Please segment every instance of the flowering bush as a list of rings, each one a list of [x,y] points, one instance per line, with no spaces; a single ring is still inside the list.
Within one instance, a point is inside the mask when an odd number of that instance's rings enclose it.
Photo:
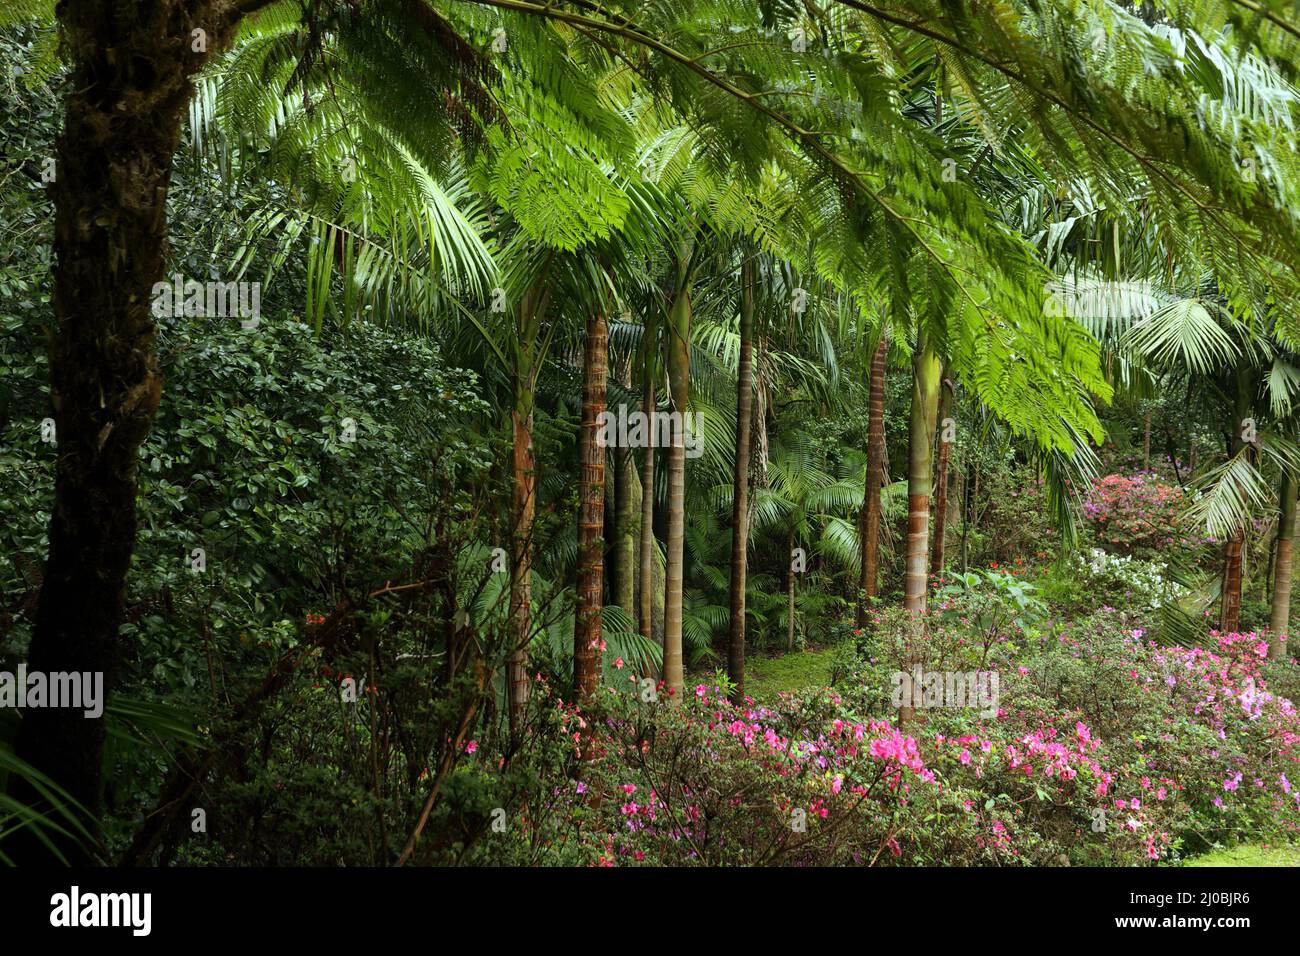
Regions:
[[[1300,828],[1300,715],[1267,681],[1294,682],[1295,664],[1266,661],[1267,646],[1255,634],[1216,635],[1213,649],[1156,646],[1123,611],[1098,614],[1081,621],[995,635],[991,641],[961,620],[932,615],[922,632],[904,612],[879,610],[861,636],[855,668],[837,687],[781,697],[771,706],[731,703],[720,675],[676,700],[661,685],[652,701],[634,678],[624,690],[609,687],[585,714],[556,699],[551,706],[558,747],[531,771],[515,757],[509,774],[488,791],[453,777],[444,814],[468,822],[459,836],[475,861],[619,865],[973,865],[1155,865],[1225,842],[1293,839]],[[1000,676],[995,706],[918,706],[902,726],[890,695],[892,678],[920,657],[926,671],[990,670]],[[493,801],[502,801],[512,823],[490,839],[482,837]],[[589,760],[577,760],[574,747],[590,725],[597,728]],[[508,777],[518,786],[512,794],[501,789]]]
[[[1188,591],[1185,587],[1170,579],[1168,565],[1157,561],[1150,561],[1128,555],[1109,554],[1102,549],[1094,548],[1087,555],[1077,552],[1071,556],[1071,572],[1084,582],[1083,590],[1092,606],[1102,605],[1138,611],[1155,610],[1182,597]]]
[[[604,748],[572,787],[572,800],[594,829],[601,863],[701,863],[711,865],[859,865],[936,861],[940,849],[948,862],[999,862],[999,849],[993,842],[982,848],[970,821],[955,814],[929,832],[918,829],[913,821],[951,803],[922,759],[917,742],[888,721],[861,719],[832,691],[782,698],[781,708],[731,704],[722,683],[698,686],[686,700],[670,706],[642,704],[635,694],[614,700],[605,718]]]
[[[1179,526],[1184,497],[1180,489],[1159,482],[1152,473],[1140,472],[1130,476],[1111,474],[1095,480],[1083,503],[1083,513],[1097,541],[1109,550],[1125,554],[1151,555],[1163,551],[1176,543],[1188,544]]]

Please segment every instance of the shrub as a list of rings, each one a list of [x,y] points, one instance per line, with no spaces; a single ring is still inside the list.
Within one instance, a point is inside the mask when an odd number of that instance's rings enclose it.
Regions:
[[[1083,503],[1083,513],[1095,538],[1105,549],[1129,555],[1151,556],[1165,551],[1176,543],[1189,544],[1180,527],[1180,516],[1183,506],[1183,495],[1180,489],[1161,483],[1150,473],[1140,472],[1130,476],[1111,474],[1095,480]]]

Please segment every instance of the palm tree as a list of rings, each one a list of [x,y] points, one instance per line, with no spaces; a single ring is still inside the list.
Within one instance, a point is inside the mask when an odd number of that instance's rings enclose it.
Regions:
[[[690,381],[690,353],[692,309],[691,286],[701,261],[695,243],[688,240],[681,245],[676,262],[675,277],[666,319],[665,360],[668,374],[673,425],[672,441],[667,453],[667,522],[663,664],[663,674],[669,694],[678,695],[685,689],[682,644],[686,454],[684,429],[689,411]]]
[[[854,521],[848,516],[855,515],[862,497],[862,486],[854,479],[833,476],[825,467],[825,454],[807,433],[796,432],[778,437],[769,466],[770,485],[754,490],[754,533],[771,533],[784,547],[783,560],[786,570],[786,648],[793,651],[797,626],[796,601],[798,576],[806,571],[810,557],[820,556],[845,569],[855,568],[859,546]],[[735,505],[730,487],[722,486],[715,490],[718,506]]]
[[[881,519],[881,490],[885,477],[885,440],[884,417],[885,381],[888,347],[887,331],[882,325],[870,364],[867,461],[864,479],[864,496],[861,525],[862,551],[859,587],[862,596],[858,603],[856,622],[858,627],[863,627],[867,620],[867,610],[871,602],[879,593],[879,543]]]
[[[574,698],[582,703],[590,702],[596,691],[600,671],[601,635],[601,613],[603,604],[604,512],[604,476],[606,452],[599,439],[600,419],[605,411],[608,346],[607,321],[602,306],[589,309],[583,360],[583,401],[580,438],[578,591],[574,635]]]
[[[926,610],[929,537],[929,519],[934,439],[940,387],[941,360],[930,339],[930,333],[923,330],[919,335],[913,354],[913,388],[909,425],[908,504],[909,510],[905,559],[904,608],[918,615]]]
[[[952,440],[949,435],[948,423],[953,410],[955,398],[955,387],[945,368],[941,373],[941,394],[937,415],[939,427],[938,459],[935,473],[934,520],[934,538],[930,564],[930,573],[937,576],[943,571],[945,560],[945,540],[947,520],[948,486],[948,475]]]
[[[753,347],[755,308],[754,287],[754,260],[747,256],[741,264],[740,317],[740,348],[736,389],[737,404],[732,515],[732,541],[730,587],[730,610],[728,652],[728,676],[733,685],[733,700],[738,703],[744,700],[745,620],[745,593],[748,564],[749,502],[749,483],[753,394]]]
[[[1293,566],[1292,546],[1295,529],[1297,507],[1297,480],[1290,471],[1283,473],[1281,484],[1279,521],[1276,540],[1275,581],[1271,605],[1270,630],[1273,637],[1269,645],[1269,657],[1276,660],[1285,659],[1289,627]]]

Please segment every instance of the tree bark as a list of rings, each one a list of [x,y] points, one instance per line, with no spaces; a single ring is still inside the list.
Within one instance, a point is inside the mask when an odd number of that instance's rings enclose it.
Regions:
[[[753,387],[754,266],[752,258],[747,258],[741,269],[740,345],[737,385],[737,411],[732,520],[732,543],[730,589],[730,623],[728,653],[728,676],[734,686],[732,700],[740,704],[744,699],[744,675],[746,624],[747,547],[749,526],[749,509],[748,505]]]
[[[615,569],[614,600],[627,613],[634,616],[637,611],[635,592],[637,575],[638,527],[640,512],[639,484],[634,449],[620,447],[613,456],[616,463],[614,487],[615,515],[614,527],[615,539],[614,564]],[[631,388],[631,362],[623,366],[619,381],[627,390]]]
[[[663,660],[664,679],[669,693],[679,697],[684,688],[682,632],[684,559],[684,533],[685,457],[684,432],[689,395],[689,348],[691,331],[692,305],[689,288],[690,276],[684,264],[679,270],[678,287],[670,310],[667,343],[667,364],[674,422],[672,443],[668,450],[668,497],[665,590],[665,614]]]
[[[927,561],[929,546],[929,516],[932,476],[934,431],[939,400],[941,367],[939,357],[928,341],[925,331],[918,333],[913,359],[913,393],[910,413],[908,489],[909,510],[905,573],[904,606],[911,615],[905,671],[909,676],[920,657],[920,643],[924,638],[924,618],[928,594]],[[905,703],[899,714],[900,726],[907,724],[913,717],[914,690],[910,676],[904,679]]]
[[[910,415],[908,496],[909,508],[904,607],[918,615],[926,610],[929,539],[930,496],[932,488],[933,443],[940,387],[940,359],[921,333],[918,337],[917,350],[914,356],[913,395]]]
[[[1244,526],[1237,530],[1225,545],[1224,569],[1220,627],[1221,633],[1232,633],[1238,631],[1242,585],[1242,553],[1245,533]]]
[[[579,454],[580,459],[577,600],[574,636],[574,697],[581,707],[595,696],[599,683],[602,634],[604,532],[604,489],[606,448],[599,439],[599,418],[605,412],[608,344],[607,322],[601,309],[596,308],[588,318],[584,354],[584,389]],[[589,756],[588,733],[583,732],[583,756]],[[587,732],[592,729],[588,719]]]
[[[1284,473],[1282,480],[1279,523],[1276,543],[1275,576],[1270,622],[1271,638],[1269,645],[1269,658],[1277,660],[1284,659],[1286,655],[1291,597],[1293,558],[1293,544],[1297,507],[1297,481],[1291,473]]]
[[[62,44],[71,65],[51,192],[54,208],[53,310],[56,323],[49,345],[50,391],[57,449],[49,544],[27,664],[30,671],[101,673],[105,695],[115,690],[126,643],[119,633],[125,610],[126,580],[136,537],[137,452],[150,429],[161,396],[162,382],[154,349],[153,286],[164,278],[167,231],[166,201],[193,75],[229,41],[244,10],[225,2],[162,0],[146,3],[62,0],[57,9]],[[60,785],[96,817],[101,804],[104,722],[68,708],[25,709],[16,746],[17,754]],[[5,847],[15,860],[49,859],[49,851],[33,844],[27,827]],[[70,863],[87,862],[91,848],[51,835]],[[10,794],[23,803],[42,809],[44,801],[16,776]],[[202,29],[202,49],[191,31]]]
[[[649,440],[646,445],[642,462],[641,483],[642,488],[639,569],[639,603],[638,624],[640,635],[648,641],[653,640],[654,628],[654,565],[655,557],[654,500],[655,441]],[[654,382],[651,370],[646,370],[643,408],[651,425],[657,407]],[[653,361],[648,359],[652,369]]]
[[[514,407],[512,411],[513,437],[512,459],[513,471],[510,627],[511,641],[506,664],[508,727],[512,743],[519,741],[529,694],[528,646],[532,636],[531,593],[531,572],[536,504],[536,466],[533,443],[534,407],[537,376],[541,363],[537,342],[549,298],[539,278],[525,294],[518,315],[519,329],[515,346]]]
[[[787,583],[787,652],[793,652],[795,645],[796,626],[795,619],[796,597],[796,576],[794,551],[795,547],[795,534],[791,532],[788,538],[788,551],[789,559]]]
[[[945,544],[948,498],[948,478],[951,444],[946,438],[947,429],[944,424],[951,415],[955,398],[953,384],[945,375],[941,384],[941,394],[937,420],[939,431],[938,459],[935,478],[936,486],[934,498],[934,537],[930,565],[930,573],[937,576],[942,572],[945,560]]]
[[[858,628],[865,625],[870,599],[878,596],[879,580],[879,544],[882,503],[881,499],[885,446],[884,413],[886,362],[888,346],[887,331],[883,329],[871,362],[869,390],[869,413],[867,458],[861,526],[862,551],[859,587],[861,594],[858,604],[856,621]]]
[[[1220,625],[1221,633],[1233,633],[1238,631],[1239,624],[1243,574],[1243,554],[1247,522],[1243,521],[1225,544]],[[1240,365],[1234,372],[1235,390],[1233,431],[1229,446],[1232,454],[1239,454],[1246,445],[1243,436],[1245,421],[1249,415],[1253,390],[1249,370]]]
[[[508,718],[511,740],[518,740],[528,699],[527,646],[531,638],[531,567],[532,553],[531,540],[535,517],[535,466],[532,437],[533,423],[532,394],[516,395],[516,406],[512,413],[513,435],[513,466],[510,630],[511,640],[506,669]]]

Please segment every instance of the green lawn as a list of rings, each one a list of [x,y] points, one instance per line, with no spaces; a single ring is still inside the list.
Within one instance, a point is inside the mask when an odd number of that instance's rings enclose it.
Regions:
[[[1239,867],[1300,867],[1300,846],[1293,845],[1264,847],[1255,845],[1245,845],[1224,849],[1197,856],[1185,862],[1184,866],[1195,867],[1212,867],[1216,866]]]
[[[837,647],[831,647],[792,653],[774,657],[754,657],[746,660],[745,677],[745,693],[759,703],[773,704],[781,692],[798,690],[812,686],[829,686],[831,679],[831,666]]]

